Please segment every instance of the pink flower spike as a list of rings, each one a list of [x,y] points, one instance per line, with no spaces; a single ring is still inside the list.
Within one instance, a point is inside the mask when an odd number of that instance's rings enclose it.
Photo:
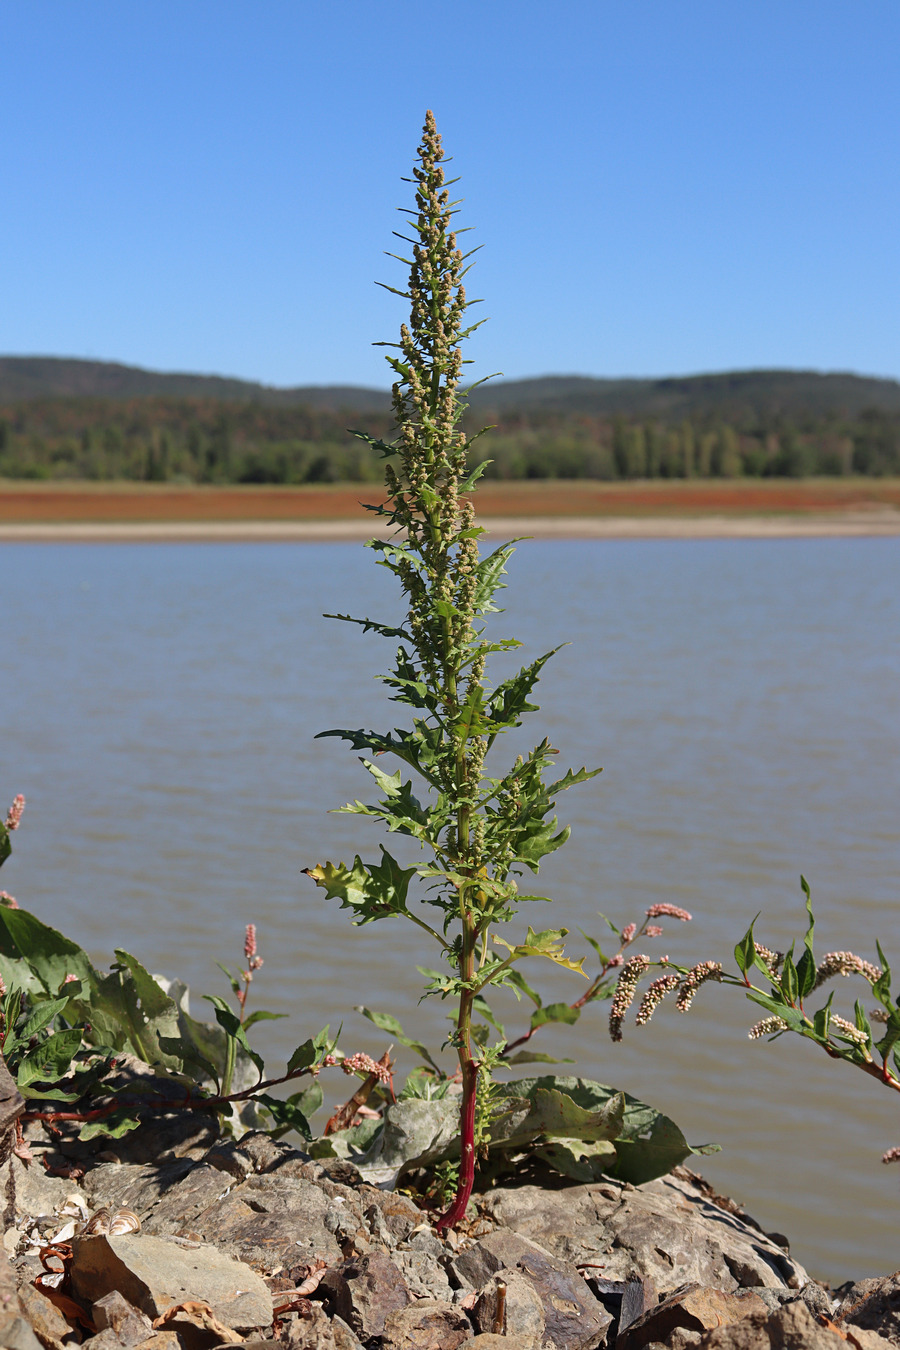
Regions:
[[[648,925],[645,930],[645,935],[649,937],[657,937],[663,934],[663,928],[657,925]]]
[[[692,917],[690,913],[683,909],[667,902],[662,902],[653,905],[646,910],[647,918],[670,917],[686,922],[691,921]]]
[[[900,1147],[895,1146],[886,1151],[882,1157],[882,1163],[889,1164],[900,1160]]]
[[[18,794],[14,799],[8,811],[5,824],[7,831],[15,831],[19,826],[26,802],[25,798],[22,794]]]
[[[637,930],[636,924],[632,922],[627,925],[621,932],[621,939],[624,944],[630,943],[635,937]]]
[[[66,984],[74,982],[78,982],[79,977],[72,973],[68,973],[65,977],[63,984]]]
[[[19,909],[18,903],[14,897],[5,891],[0,891],[0,904],[9,909]]]
[[[624,963],[624,957],[622,953],[618,953],[612,957],[607,964],[607,968],[610,969],[620,966]]]
[[[244,950],[244,955],[248,962],[248,970],[243,973],[243,978],[249,982],[252,977],[252,973],[260,968],[263,963],[263,959],[257,955],[256,925],[251,923],[246,926]]]

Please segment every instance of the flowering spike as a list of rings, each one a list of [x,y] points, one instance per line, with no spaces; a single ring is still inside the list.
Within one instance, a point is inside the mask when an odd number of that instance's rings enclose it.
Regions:
[[[6,829],[11,832],[17,830],[19,826],[26,802],[25,797],[21,794],[17,794],[14,800],[8,811],[5,823]]]
[[[685,978],[676,1001],[676,1008],[681,1012],[687,1012],[697,991],[701,985],[711,979],[721,980],[722,974],[722,968],[721,963],[709,960],[699,963],[691,968]]]
[[[667,902],[662,902],[653,905],[646,910],[646,916],[649,918],[666,917],[671,917],[679,920],[683,922],[687,922],[691,921],[692,917],[690,913],[683,909]]]
[[[771,1016],[758,1022],[752,1026],[748,1034],[748,1038],[752,1040],[756,1040],[768,1035],[772,1035],[780,1031],[787,1030],[788,1025],[784,1020],[777,1016]]]
[[[625,1013],[632,1002],[639,982],[650,966],[650,961],[647,956],[639,954],[630,958],[624,965],[618,978],[609,1016],[609,1034],[614,1043],[622,1040],[622,1024]]]
[[[647,1024],[667,993],[679,985],[680,977],[674,973],[660,977],[649,985],[643,996],[635,1021],[636,1026],[642,1026]]]
[[[862,974],[872,985],[881,978],[882,970],[871,963],[847,951],[836,951],[827,953],[817,968],[814,989],[819,987],[827,980],[837,975],[847,977],[853,974]]]

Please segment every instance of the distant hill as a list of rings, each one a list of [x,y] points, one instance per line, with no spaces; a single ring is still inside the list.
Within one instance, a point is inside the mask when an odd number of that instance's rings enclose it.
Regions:
[[[480,413],[530,413],[657,418],[671,424],[683,418],[714,417],[737,422],[758,418],[840,415],[854,418],[867,408],[900,415],[900,381],[842,373],[777,370],[754,370],[656,379],[606,379],[581,376],[546,376],[514,381],[498,380],[474,390],[471,405]],[[391,407],[388,391],[354,386],[302,386],[282,388],[218,376],[152,372],[116,363],[61,358],[0,356],[0,404],[59,397],[125,399],[160,397],[199,398],[285,408],[301,405],[326,411],[385,412]]]
[[[514,410],[578,413],[601,417],[624,416],[659,419],[672,423],[686,417],[717,417],[738,422],[753,418],[835,415],[854,417],[868,407],[891,413],[900,413],[900,381],[851,374],[777,370],[754,370],[652,379],[605,379],[576,376],[547,376],[518,381],[498,381],[474,391],[472,405],[508,413]]]
[[[388,391],[352,386],[317,386],[281,388],[220,376],[154,372],[116,363],[65,358],[0,356],[0,403],[57,397],[73,397],[123,399],[144,398],[199,398],[233,402],[257,402],[266,406],[305,406],[330,410],[383,411],[391,405]]]

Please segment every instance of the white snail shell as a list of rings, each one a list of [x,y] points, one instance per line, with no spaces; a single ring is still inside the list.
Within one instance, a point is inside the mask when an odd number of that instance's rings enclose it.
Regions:
[[[101,1208],[85,1223],[82,1232],[82,1236],[89,1236],[104,1235],[109,1233],[111,1221],[111,1216],[108,1208]]]
[[[108,1231],[110,1237],[133,1232],[139,1232],[141,1228],[141,1221],[131,1209],[119,1208],[112,1216]]]
[[[104,1207],[97,1211],[87,1222],[82,1230],[82,1236],[95,1236],[99,1235],[116,1236],[141,1231],[141,1223],[138,1217],[132,1210],[125,1208],[119,1208],[111,1214],[108,1208]]]

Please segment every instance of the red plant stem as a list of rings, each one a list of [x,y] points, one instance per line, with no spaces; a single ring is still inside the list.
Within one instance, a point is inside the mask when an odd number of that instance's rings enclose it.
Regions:
[[[445,1231],[455,1226],[463,1219],[474,1186],[475,1168],[475,1116],[477,1093],[478,1066],[473,1059],[469,1058],[462,1063],[463,1096],[460,1117],[460,1147],[461,1151],[459,1181],[455,1198],[451,1206],[436,1224],[437,1232],[442,1235]]]
[[[474,996],[471,986],[475,976],[475,953],[477,933],[470,909],[464,907],[462,915],[463,922],[462,949],[460,956],[460,975],[467,985],[461,992],[457,1026],[457,1043],[462,1082],[462,1097],[460,1113],[460,1169],[456,1196],[452,1204],[436,1225],[437,1231],[441,1235],[462,1220],[474,1186],[475,1166],[475,1123],[479,1067],[472,1056],[471,1019]]]

